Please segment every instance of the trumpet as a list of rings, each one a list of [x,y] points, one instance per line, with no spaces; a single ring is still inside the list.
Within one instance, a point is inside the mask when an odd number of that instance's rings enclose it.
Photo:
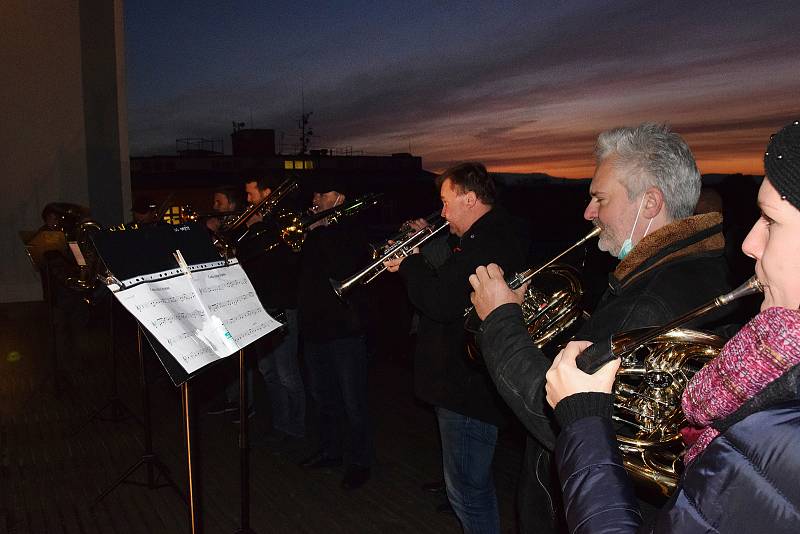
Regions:
[[[370,243],[369,247],[372,252],[372,259],[376,260],[384,255],[398,242],[406,240],[414,231],[412,225],[412,221],[406,221],[401,226],[397,234],[379,243]],[[441,221],[440,209],[423,218],[428,225],[433,225]]]
[[[404,239],[393,243],[387,242],[374,250],[374,254],[381,254],[366,267],[352,276],[342,281],[330,280],[333,289],[340,298],[353,287],[358,284],[367,285],[376,278],[388,268],[383,263],[389,260],[409,256],[414,249],[422,246],[449,226],[449,222],[441,218],[436,224],[430,224],[414,232],[407,232],[403,235]]]

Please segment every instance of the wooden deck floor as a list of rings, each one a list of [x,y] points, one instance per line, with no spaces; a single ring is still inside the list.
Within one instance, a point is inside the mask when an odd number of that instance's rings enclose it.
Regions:
[[[121,484],[93,509],[89,506],[99,493],[140,458],[144,449],[143,427],[134,417],[120,423],[89,417],[110,398],[111,376],[104,326],[100,319],[78,339],[77,356],[59,363],[60,394],[54,393],[52,365],[48,355],[49,331],[45,306],[39,303],[0,306],[0,522],[0,534],[89,533],[166,533],[190,531],[187,507],[173,488],[150,489],[132,484]],[[256,533],[460,533],[456,517],[434,511],[441,499],[426,494],[418,486],[440,476],[439,447],[433,413],[413,400],[409,360],[375,355],[370,372],[371,401],[377,457],[372,479],[362,489],[348,493],[340,488],[341,469],[306,472],[295,463],[314,446],[310,442],[290,451],[278,453],[255,445],[250,453],[251,527]],[[196,406],[194,451],[200,491],[202,533],[233,533],[240,524],[239,460],[236,427],[224,416],[206,416],[201,403],[221,384],[215,368],[191,385]],[[179,395],[154,358],[149,357],[154,450],[182,490],[186,488],[186,461],[180,417]],[[502,434],[494,461],[503,532],[514,532],[513,493],[521,456],[520,436],[514,432]],[[118,386],[122,403],[140,418],[142,413],[134,329],[130,320],[117,321]],[[262,412],[257,412],[251,429],[256,433],[269,423]],[[143,482],[147,471],[141,467],[130,479]]]

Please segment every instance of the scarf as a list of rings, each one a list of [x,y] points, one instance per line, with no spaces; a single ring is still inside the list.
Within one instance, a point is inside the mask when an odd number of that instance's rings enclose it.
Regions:
[[[771,383],[800,363],[800,310],[772,307],[760,313],[727,342],[718,356],[692,377],[683,393],[682,406],[687,419],[692,426],[681,431],[682,436],[689,446],[684,459],[686,465],[693,461],[720,432],[712,425],[733,414],[749,400],[761,392]]]

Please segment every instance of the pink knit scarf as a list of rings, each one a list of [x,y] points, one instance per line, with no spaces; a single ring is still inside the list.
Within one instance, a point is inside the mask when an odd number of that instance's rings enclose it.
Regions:
[[[710,425],[734,413],[747,401],[795,365],[800,364],[800,310],[772,307],[758,314],[731,339],[724,346],[720,354],[693,377],[683,393],[682,406],[687,419],[692,426],[681,431],[684,439],[690,446],[683,460],[687,466],[720,433]]]

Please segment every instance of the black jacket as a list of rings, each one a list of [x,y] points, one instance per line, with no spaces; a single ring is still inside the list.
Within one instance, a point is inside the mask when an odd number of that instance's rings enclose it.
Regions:
[[[515,273],[523,268],[529,242],[527,230],[504,210],[496,207],[479,219],[456,243],[451,256],[435,269],[423,254],[413,255],[402,261],[399,271],[406,282],[409,298],[420,314],[415,361],[415,390],[418,397],[426,402],[497,426],[503,422],[502,404],[487,374],[468,361],[465,349],[464,310],[470,305],[469,296],[472,290],[467,278],[481,265],[496,263],[507,273]]]
[[[298,309],[300,329],[303,337],[319,342],[364,335],[364,329],[359,298],[364,292],[354,292],[346,301],[339,298],[333,290],[329,279],[341,280],[349,277],[366,266],[369,260],[365,235],[360,226],[351,220],[346,219],[338,223],[327,226],[319,226],[310,231],[305,239],[301,253],[298,299]]]
[[[297,292],[299,261],[299,253],[294,253],[280,238],[274,223],[259,222],[252,225],[248,230],[248,234],[237,248],[237,258],[250,279],[263,306],[269,311],[278,311],[297,308]]]
[[[592,316],[577,333],[576,339],[595,341],[606,339],[616,333],[647,326],[658,326],[730,290],[727,265],[723,256],[724,244],[720,215],[715,213],[700,215],[677,221],[658,230],[641,240],[610,276],[609,286]],[[529,340],[519,305],[508,304],[495,309],[481,325],[478,341],[488,370],[500,394],[533,437],[549,450],[554,448],[555,428],[544,390],[545,374],[552,362]],[[703,318],[688,326],[716,327],[724,324],[729,312],[723,310],[715,316]]]

